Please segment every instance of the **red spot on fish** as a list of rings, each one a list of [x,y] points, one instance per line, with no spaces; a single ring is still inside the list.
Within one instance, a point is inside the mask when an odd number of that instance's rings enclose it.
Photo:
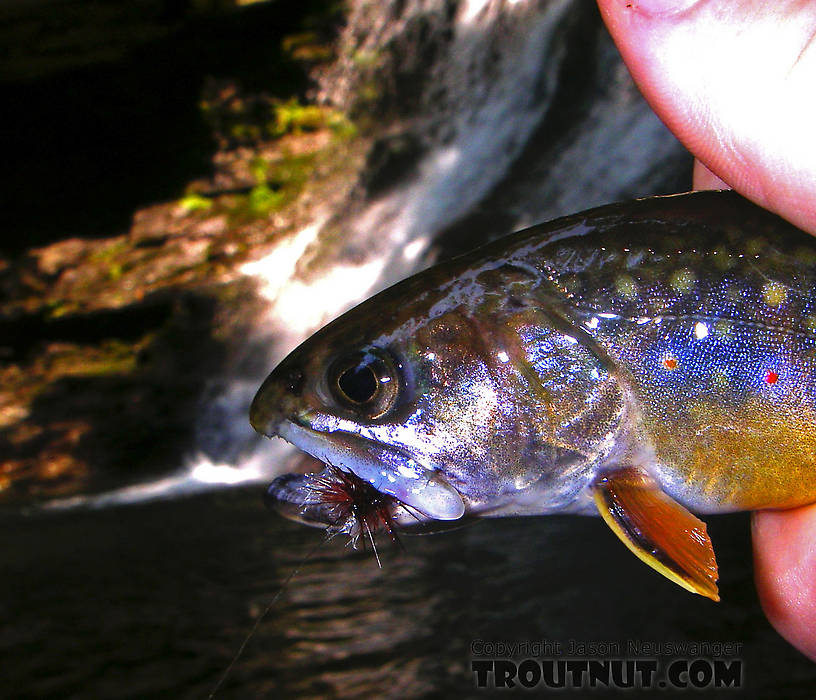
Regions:
[[[765,375],[765,382],[768,384],[775,384],[778,379],[778,374],[770,369]]]
[[[669,370],[674,370],[677,366],[677,359],[672,357],[664,358],[662,363],[665,368]]]

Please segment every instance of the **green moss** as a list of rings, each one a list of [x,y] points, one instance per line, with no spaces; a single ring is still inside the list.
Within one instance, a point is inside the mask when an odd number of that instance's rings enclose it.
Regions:
[[[55,319],[60,317],[72,311],[72,306],[63,299],[52,298],[46,301],[45,306],[46,314],[48,318]]]
[[[362,69],[369,69],[377,66],[381,59],[381,55],[378,51],[357,50],[352,55],[352,61],[357,68]]]
[[[116,258],[127,252],[130,247],[128,242],[123,238],[119,237],[111,242],[91,252],[89,259],[90,262],[102,264],[110,264]]]
[[[282,191],[272,189],[266,184],[255,185],[250,192],[248,196],[248,202],[249,210],[256,216],[263,216],[268,215],[271,211],[279,209],[285,201],[286,197]]]
[[[270,164],[266,159],[259,156],[257,156],[251,160],[249,167],[256,184],[262,184],[266,182]]]
[[[326,126],[327,119],[330,111],[317,105],[303,105],[295,97],[285,102],[274,106],[274,122],[267,126],[272,136],[281,136],[288,133],[301,133],[305,131],[314,131]]]
[[[314,153],[301,155],[286,155],[280,160],[271,163],[260,157],[254,159],[249,166],[256,184],[247,195],[239,195],[223,200],[234,222],[238,222],[267,216],[271,212],[280,210],[295,200],[301,192],[313,173],[319,155]]]
[[[271,109],[271,118],[264,119],[262,125],[251,122],[252,116],[247,114],[236,114],[241,119],[229,127],[230,136],[237,142],[248,144],[257,142],[266,137],[276,139],[289,134],[298,134],[317,131],[328,127],[334,131],[341,125],[345,127],[349,122],[344,115],[334,110],[317,105],[303,105],[295,97],[285,102],[273,105]]]
[[[108,277],[110,281],[114,282],[118,281],[121,277],[123,272],[123,268],[121,264],[117,263],[114,263],[109,266],[108,271]]]
[[[121,341],[111,340],[103,342],[101,346],[96,348],[79,345],[68,347],[58,354],[50,358],[49,372],[52,381],[58,377],[73,376],[100,376],[130,373],[136,369],[137,348]]]
[[[272,165],[269,170],[267,176],[268,181],[272,182],[281,188],[299,190],[311,174],[314,168],[316,160],[316,154],[303,154],[301,155],[289,155]]]
[[[288,134],[296,134],[328,128],[337,134],[342,134],[347,136],[356,134],[353,125],[343,113],[325,106],[301,104],[297,99],[293,98],[283,103],[274,105],[273,110],[274,119],[267,124],[267,132],[274,137],[279,137]]]
[[[311,31],[289,35],[284,38],[281,45],[284,52],[288,54],[295,61],[317,62],[330,60],[333,56],[333,52],[330,43],[322,42],[318,33]]]
[[[353,122],[340,112],[333,112],[328,119],[327,124],[337,138],[344,141],[349,140],[357,136],[358,132],[357,128]]]
[[[281,47],[285,52],[290,53],[298,47],[307,44],[317,42],[317,34],[314,32],[302,32],[284,37],[281,43]]]
[[[179,200],[178,204],[186,213],[190,213],[198,211],[202,211],[211,209],[213,205],[213,200],[196,193],[190,193]]]
[[[260,127],[254,124],[236,123],[230,129],[230,135],[236,140],[240,142],[251,142],[259,140],[261,136],[261,131]]]

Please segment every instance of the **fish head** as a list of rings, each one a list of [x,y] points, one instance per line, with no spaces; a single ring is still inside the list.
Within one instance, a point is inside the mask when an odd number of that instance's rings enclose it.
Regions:
[[[279,436],[332,468],[354,475],[394,500],[393,516],[406,515],[398,505],[410,507],[410,520],[458,520],[466,509],[459,491],[450,485],[436,463],[429,459],[430,446],[417,450],[415,444],[423,433],[415,428],[428,403],[415,383],[422,368],[417,365],[412,343],[399,330],[388,337],[370,331],[383,315],[375,305],[356,313],[342,317],[317,333],[288,355],[266,379],[253,400],[249,420],[257,431],[269,437]],[[311,525],[330,525],[331,510],[310,487],[314,484],[311,476],[299,477],[287,475],[274,481],[266,498],[280,513]]]
[[[541,304],[524,302],[504,291],[509,281],[493,270],[488,275],[452,275],[448,282],[429,279],[425,273],[368,300],[316,333],[286,357],[264,382],[251,404],[250,421],[259,433],[283,438],[334,469],[353,474],[389,498],[402,521],[457,521],[464,515],[539,513],[565,509],[588,482],[592,466],[620,423],[623,399],[618,383],[597,354],[563,330],[563,323]],[[311,524],[330,524],[325,501],[310,495],[310,476],[285,476],[271,484],[269,498],[283,514]]]

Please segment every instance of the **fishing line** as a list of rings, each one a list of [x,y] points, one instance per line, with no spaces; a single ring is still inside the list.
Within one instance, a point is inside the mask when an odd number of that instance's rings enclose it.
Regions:
[[[212,700],[229,675],[262,622],[293,578],[318,549],[339,534],[349,535],[349,543],[356,549],[358,541],[362,541],[362,548],[366,549],[366,540],[370,542],[378,567],[382,569],[374,532],[381,527],[387,531],[392,541],[402,548],[402,544],[396,533],[396,526],[388,509],[394,503],[398,504],[417,520],[418,516],[413,509],[391,497],[384,495],[375,488],[355,475],[328,464],[328,472],[312,475],[308,486],[311,492],[303,506],[318,504],[327,505],[332,509],[333,523],[327,527],[324,538],[311,549],[288,576],[261,614],[257,616],[252,627],[209,695],[207,700]]]
[[[212,700],[221,687],[240,658],[249,642],[256,632],[261,623],[273,607],[291,581],[295,577],[310,558],[325,544],[336,536],[340,532],[327,532],[325,537],[312,548],[289,574],[266,607],[256,619],[253,625],[230,662],[211,691],[207,696],[208,700]]]

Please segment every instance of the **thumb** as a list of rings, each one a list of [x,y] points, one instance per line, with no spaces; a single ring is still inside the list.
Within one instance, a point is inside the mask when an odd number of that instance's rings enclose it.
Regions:
[[[786,0],[770,3],[758,0],[599,0],[600,11],[635,81],[657,114],[700,162],[730,186],[762,206],[776,212],[806,230],[816,233],[816,140],[813,136],[816,108],[816,3]]]
[[[753,513],[752,526],[756,583],[763,609],[779,633],[810,658],[816,660],[816,504],[788,511],[765,511]]]

